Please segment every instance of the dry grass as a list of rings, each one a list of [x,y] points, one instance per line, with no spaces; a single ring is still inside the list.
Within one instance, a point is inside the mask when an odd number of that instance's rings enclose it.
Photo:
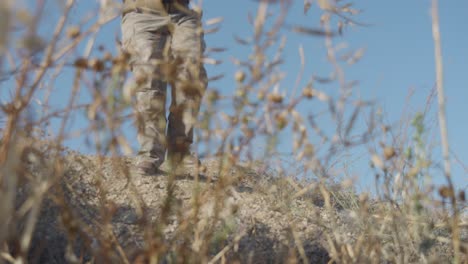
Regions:
[[[101,0],[101,9],[93,14],[83,14],[82,24],[70,26],[72,10],[77,4],[75,0],[65,1],[58,9],[61,13],[55,28],[45,33],[38,30],[48,14],[44,6],[50,1],[37,1],[35,11],[26,10],[13,0],[0,3],[0,83],[9,93],[2,91],[0,163],[0,263],[324,263],[468,263],[468,229],[465,192],[452,186],[449,166],[445,166],[447,185],[437,188],[425,180],[435,173],[436,161],[430,160],[424,112],[390,126],[378,112],[378,103],[365,101],[354,95],[354,82],[347,79],[343,65],[357,62],[363,55],[362,49],[344,52],[338,49],[335,37],[347,27],[362,25],[354,18],[359,12],[342,1],[305,1],[304,11],[317,7],[322,12],[321,23],[314,28],[307,25],[286,26],[285,18],[293,1],[259,1],[257,13],[252,19],[253,35],[237,37],[238,44],[252,47],[252,55],[232,60],[238,67],[235,77],[235,95],[225,95],[213,88],[207,92],[197,131],[198,143],[203,148],[204,166],[195,178],[170,174],[136,178],[130,171],[133,151],[123,125],[134,117],[129,111],[133,102],[132,90],[126,88],[135,81],[128,77],[128,53],[93,52],[96,33],[109,22],[119,17],[119,8]],[[281,67],[286,33],[291,31],[310,37],[324,39],[326,56],[333,70],[329,77],[307,76],[302,69],[296,83],[290,91],[282,86],[283,72]],[[368,148],[368,159],[376,176],[376,193],[357,193],[339,168],[354,160],[349,154],[356,148]],[[77,137],[88,141],[96,155],[84,155],[63,148],[63,142]],[[434,35],[437,61],[440,61],[437,9],[434,4]],[[210,47],[204,62],[216,64],[222,48]],[[218,18],[207,21],[206,33],[223,29]],[[292,153],[284,157],[277,140],[292,142]],[[67,87],[53,87],[62,73],[72,76]],[[58,107],[51,94],[58,89],[68,90]],[[72,120],[84,114],[86,127],[73,130]],[[437,64],[438,95],[442,96],[442,64]],[[258,143],[267,141],[264,158],[258,159]],[[441,125],[444,150],[448,149],[445,126]],[[302,68],[307,60],[303,47],[299,47]],[[336,92],[327,93],[321,88],[324,83],[334,87]],[[305,112],[303,106],[312,104],[321,111]],[[92,99],[84,103],[81,99],[84,95]]]

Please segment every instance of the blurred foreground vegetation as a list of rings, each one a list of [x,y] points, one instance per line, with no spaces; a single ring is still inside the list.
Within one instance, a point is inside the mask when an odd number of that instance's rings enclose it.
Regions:
[[[237,36],[237,44],[251,47],[252,53],[233,60],[238,67],[233,84],[236,93],[229,95],[211,88],[207,91],[197,130],[198,145],[206,167],[200,177],[179,179],[170,175],[149,179],[135,179],[130,174],[134,140],[125,131],[132,122],[133,83],[128,66],[128,55],[120,50],[118,41],[110,41],[107,47],[96,47],[95,41],[98,34],[107,24],[120,18],[118,2],[96,1],[96,9],[76,16],[73,12],[80,1],[23,1],[3,0],[0,4],[0,85],[1,89],[0,200],[0,263],[84,263],[222,263],[226,262],[281,263],[468,263],[468,234],[465,191],[454,187],[446,168],[436,167],[443,161],[431,160],[425,112],[400,120],[396,125],[385,122],[377,102],[363,100],[354,93],[357,82],[346,79],[345,66],[356,63],[363,55],[363,50],[341,50],[339,41],[346,38],[346,28],[359,26],[359,11],[348,1],[304,1],[304,13],[316,8],[322,13],[319,25],[289,25],[284,21],[293,0],[259,1],[255,16],[251,18],[252,36]],[[298,84],[284,87],[282,61],[286,35],[292,31],[306,38],[321,38],[325,45],[328,62],[333,70],[327,77],[298,74]],[[351,178],[343,177],[342,167],[354,161],[353,152],[355,148],[367,149],[366,157],[376,177],[375,191],[356,193]],[[80,140],[94,149],[91,156],[64,149],[64,141]],[[216,65],[224,53],[222,47],[208,47],[205,62]],[[210,34],[223,29],[219,19],[206,18],[205,33]],[[442,186],[434,186],[430,180],[434,173],[445,174],[447,182]],[[290,142],[291,152],[286,158],[279,142]],[[258,156],[259,142],[267,142],[263,156]],[[320,89],[324,84],[334,87],[333,93]],[[307,60],[300,46],[301,66]],[[77,120],[86,125],[78,128],[72,124]],[[127,247],[123,241],[138,241]],[[315,111],[305,110],[313,103]],[[223,76],[211,76],[213,81]],[[51,20],[58,22],[51,27]]]

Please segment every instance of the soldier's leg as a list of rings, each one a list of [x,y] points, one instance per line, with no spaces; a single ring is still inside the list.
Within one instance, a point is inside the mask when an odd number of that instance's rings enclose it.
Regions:
[[[205,47],[200,19],[198,15],[194,13],[184,13],[180,14],[171,15],[175,26],[172,33],[171,48],[172,55],[177,65],[177,75],[172,83],[172,101],[170,109],[169,122],[167,134],[168,141],[168,154],[171,155],[177,153],[184,155],[188,153],[193,140],[193,129],[196,122],[202,98],[207,86],[207,78],[205,69],[203,65],[202,58]]]
[[[137,164],[144,170],[150,172],[155,171],[158,166],[163,162],[167,144],[165,137],[166,124],[165,107],[167,84],[158,69],[161,62],[164,61],[165,53],[168,49],[168,45],[169,35],[166,27],[168,20],[163,17],[159,18],[153,15],[147,14],[129,13],[122,19],[122,36],[124,49],[130,53],[132,69],[137,86],[136,91],[136,104],[135,109],[137,118],[138,140],[140,144],[140,150],[137,157]]]

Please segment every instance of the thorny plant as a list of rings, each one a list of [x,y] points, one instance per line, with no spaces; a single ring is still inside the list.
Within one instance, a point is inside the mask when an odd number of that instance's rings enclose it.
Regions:
[[[348,26],[363,26],[353,17],[360,12],[346,1],[304,1],[304,12],[318,7],[322,13],[319,25],[287,25],[286,18],[293,0],[259,1],[256,15],[250,21],[254,35],[235,38],[238,44],[254,48],[249,57],[233,59],[239,70],[235,74],[235,94],[227,94],[212,88],[207,92],[197,128],[198,142],[205,158],[214,157],[222,161],[219,169],[247,160],[261,159],[264,167],[274,167],[278,177],[284,177],[294,187],[289,199],[307,198],[313,189],[323,198],[325,210],[330,217],[326,220],[318,218],[316,224],[324,227],[327,251],[335,263],[430,262],[434,245],[440,243],[449,247],[454,264],[466,261],[467,245],[460,240],[460,213],[466,196],[463,191],[457,192],[451,180],[450,169],[445,165],[447,184],[438,190],[443,201],[434,198],[432,184],[421,184],[420,177],[431,178],[431,162],[424,146],[424,115],[418,115],[413,119],[414,139],[400,140],[375,112],[376,103],[359,99],[353,91],[358,82],[346,79],[344,65],[357,63],[363,54],[363,49],[343,52],[336,43]],[[0,164],[0,262],[23,263],[27,260],[35,227],[42,203],[50,189],[63,177],[63,159],[61,148],[63,142],[83,135],[98,155],[107,156],[133,155],[134,150],[123,125],[133,118],[131,108],[133,92],[126,83],[139,80],[128,79],[128,54],[122,51],[112,52],[118,43],[108,43],[109,47],[95,47],[96,37],[105,25],[121,16],[118,4],[100,0],[98,12],[85,17],[75,25],[71,25],[72,11],[78,1],[37,1],[33,8],[25,8],[18,1],[4,0],[0,5],[0,80],[2,87]],[[153,229],[148,239],[152,249],[149,259],[153,263],[165,258],[214,263],[221,260],[245,234],[236,235],[221,251],[213,253],[211,242],[221,235],[215,229],[219,214],[215,213],[201,233],[198,215],[208,196],[200,191],[195,191],[192,211],[183,223],[169,246],[163,246],[163,229],[174,212],[173,190],[170,183],[161,209],[160,224]],[[310,37],[323,39],[332,72],[328,77],[308,76],[304,69],[306,61],[304,47],[299,47],[301,70],[293,87],[284,84],[283,51],[286,45],[286,33],[291,31]],[[376,198],[330,187],[330,183],[343,173],[338,168],[351,148],[369,147],[371,163],[377,175]],[[336,208],[337,203],[349,211],[357,225],[351,240],[342,235],[336,227],[339,214]],[[32,157],[49,166],[43,177],[32,177],[22,166],[24,160]],[[293,142],[289,160],[301,171],[292,176],[285,167],[278,140]],[[52,2],[60,15],[52,32],[44,31],[41,26]],[[73,224],[64,201],[59,203],[63,209],[62,216],[67,230],[87,230],[86,226]],[[22,203],[16,202],[17,193],[26,180],[35,186]],[[231,182],[225,181],[212,191],[217,201],[223,201]],[[71,129],[71,123],[78,113],[85,113],[87,126],[76,131]],[[206,20],[206,35],[222,30],[220,18]],[[207,49],[205,63],[219,64],[215,57],[225,49],[214,47]],[[67,87],[53,87],[56,81],[63,72],[73,73]],[[39,139],[52,142],[46,156],[33,148]],[[52,95],[57,89],[66,90],[62,98],[63,107],[53,107]],[[295,239],[295,245],[301,261],[308,262],[301,240]],[[435,44],[439,45],[437,10],[436,4],[433,11]],[[438,95],[443,96],[441,65],[437,64]],[[259,158],[255,148],[263,140],[268,141],[263,158]],[[11,226],[17,219],[25,222],[21,231],[12,231]],[[291,182],[300,175],[310,181],[301,186]],[[120,262],[130,263],[127,254],[120,249]],[[445,128],[442,128],[444,150],[447,143]],[[447,236],[436,235],[436,230],[447,230]],[[324,85],[334,86],[333,90],[325,92]],[[308,112],[310,104],[320,111]],[[224,205],[215,203],[215,212]],[[440,61],[441,54],[436,50],[436,57]],[[214,76],[212,82],[224,76]],[[102,214],[110,213],[103,207]],[[169,73],[173,65],[167,65]],[[198,250],[192,250],[196,242]],[[260,166],[253,162],[247,165]]]

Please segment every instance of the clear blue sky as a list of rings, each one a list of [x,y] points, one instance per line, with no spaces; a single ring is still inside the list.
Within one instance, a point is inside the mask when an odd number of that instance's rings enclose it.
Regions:
[[[367,27],[354,26],[346,29],[343,36],[335,39],[335,43],[345,43],[351,48],[365,48],[365,55],[360,62],[344,69],[348,80],[358,80],[360,84],[356,88],[361,97],[368,100],[375,100],[381,105],[386,118],[391,125],[397,123],[402,116],[424,110],[427,98],[435,84],[434,50],[432,37],[430,9],[431,0],[409,0],[387,1],[363,0],[354,2],[356,7],[364,12],[354,17],[359,21],[371,25]],[[468,35],[465,28],[468,23],[468,1],[447,1],[442,0],[439,4],[445,76],[445,88],[447,100],[447,111],[451,149],[462,162],[468,163],[468,121],[466,116],[468,111]],[[250,36],[252,30],[247,18],[249,13],[255,15],[258,2],[249,0],[203,0],[204,20],[219,17],[224,18],[220,32],[206,36],[207,46],[228,48],[226,52],[215,56],[224,62],[216,67],[207,66],[210,77],[225,72],[226,78],[210,84],[210,88],[217,89],[224,94],[230,94],[235,87],[233,83],[233,74],[236,69],[229,58],[246,58],[251,51],[248,47],[239,46],[233,39],[233,35]],[[309,80],[311,75],[327,76],[331,69],[326,59],[323,39],[310,37],[284,31],[288,39],[284,55],[285,63],[281,68],[287,75],[284,83],[294,83],[299,67],[298,45],[303,45],[306,58],[306,65],[303,85]],[[287,19],[287,24],[292,25],[299,24],[317,28],[319,21],[318,11],[315,6],[305,17],[303,13],[303,1],[297,0],[294,5]],[[115,39],[120,37],[119,20],[115,20],[100,31],[98,42],[115,51]],[[357,182],[363,189],[370,185],[372,174],[368,167],[368,160],[358,160],[352,167],[351,175],[366,175]],[[60,98],[70,93],[70,75],[66,73],[58,79],[53,99],[57,107],[61,104]],[[431,132],[428,138],[435,143],[433,154],[436,159],[440,157],[439,136],[435,111],[431,111],[428,117]],[[72,13],[75,22],[81,20],[83,15],[88,14],[96,5],[95,1],[85,0],[78,0],[78,6]],[[453,173],[457,183],[463,186],[467,185],[467,171],[460,166],[452,156]],[[85,152],[89,151],[81,139],[66,141],[70,147]],[[336,84],[316,87],[330,93],[338,88]],[[74,127],[84,126],[83,117],[74,117]],[[54,26],[55,22],[52,18],[47,24]],[[88,101],[89,97],[83,95],[82,102]],[[286,85],[282,88],[288,92],[288,88],[294,85]],[[289,137],[281,143],[289,144]],[[135,133],[129,126],[129,134]],[[410,90],[413,96],[408,101]],[[41,30],[51,30],[47,26]],[[436,182],[443,182],[439,177]]]

